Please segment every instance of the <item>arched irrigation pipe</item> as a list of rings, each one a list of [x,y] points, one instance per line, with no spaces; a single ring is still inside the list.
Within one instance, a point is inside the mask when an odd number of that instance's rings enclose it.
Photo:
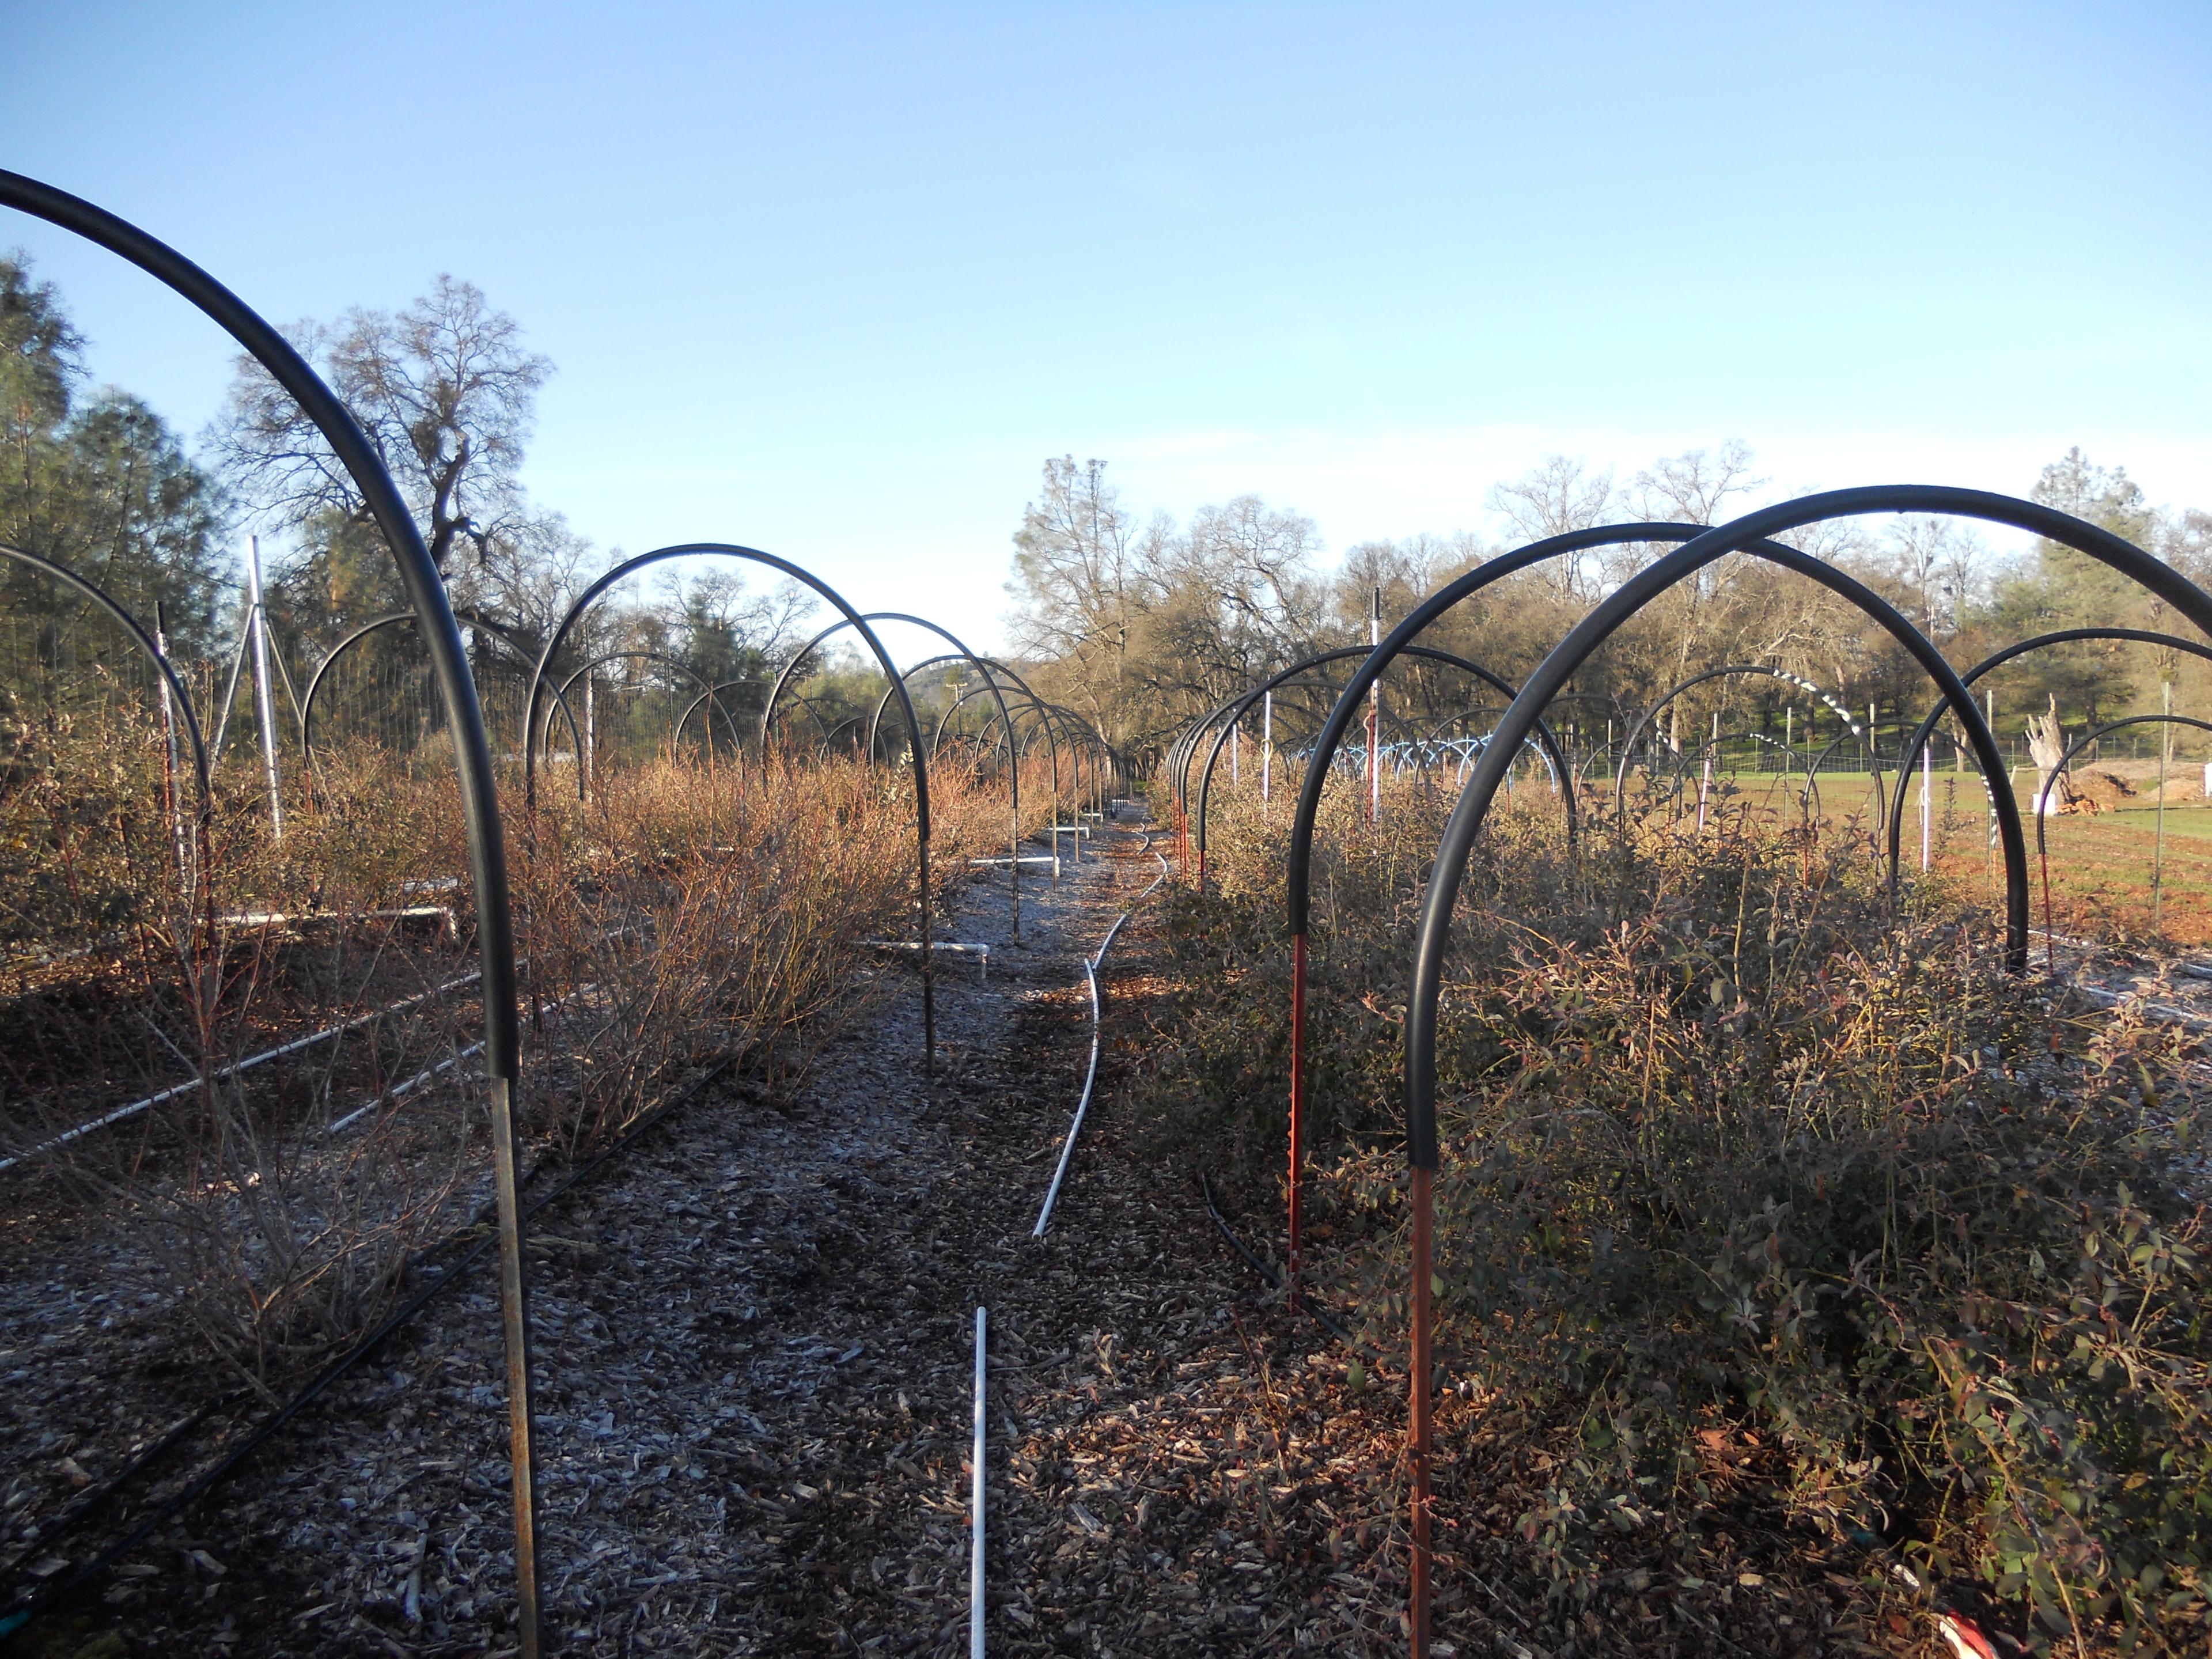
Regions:
[[[191,696],[166,653],[125,607],[89,580],[66,567],[30,551],[0,542],[0,555],[52,578],[91,600],[122,629],[126,637],[160,673],[177,702],[191,757],[198,804],[195,813],[201,848],[208,847],[214,807],[211,771],[209,753]]]
[[[1637,720],[1624,740],[1615,779],[1614,812],[1617,822],[1624,814],[1626,779],[1640,738],[1664,708],[1696,685],[1726,677],[1750,676],[1771,678],[1805,690],[1838,714],[1852,735],[1862,735],[1862,729],[1848,707],[1810,679],[1765,664],[1729,665],[1706,670],[1682,680],[1657,698]],[[1881,788],[1878,763],[1875,769],[1877,792]]]
[[[737,731],[734,720],[721,702],[720,693],[735,690],[757,682],[749,678],[713,682],[688,704],[678,719],[674,730],[678,742],[690,717],[712,701],[716,712],[722,713],[726,726],[732,732],[734,750],[742,756],[742,739]],[[801,699],[820,731],[827,730],[810,699]],[[706,738],[711,751],[711,732]]]
[[[2024,654],[2055,645],[2094,640],[2149,644],[2212,661],[2212,647],[2158,632],[2118,627],[2092,627],[2059,630],[2033,636],[1996,652],[1961,673],[1963,682],[1971,686],[1989,672]],[[1902,787],[1892,805],[1886,829],[1890,883],[1893,892],[1899,878],[1904,801]],[[1900,758],[1901,777],[1917,763],[1922,751],[1929,740],[1946,705],[1939,704],[1923,720]],[[2009,773],[2004,775],[2008,787]]]
[[[220,326],[290,395],[326,441],[380,531],[422,630],[446,706],[468,838],[483,973],[483,1054],[489,1104],[500,1241],[502,1322],[507,1365],[520,1659],[538,1659],[540,1643],[535,1527],[534,1461],[525,1271],[516,1192],[514,1123],[520,1050],[511,901],[491,753],[464,644],[437,566],[378,453],[337,397],[278,331],[205,271],[145,232],[91,204],[13,172],[0,170],[0,202],[82,236],[134,264],[168,287]]]
[[[1426,1659],[1429,1616],[1431,1327],[1432,1185],[1438,1158],[1436,1109],[1437,1039],[1444,951],[1455,902],[1477,834],[1503,781],[1504,764],[1555,691],[1630,617],[1680,580],[1728,553],[1754,550],[1821,581],[1879,622],[1936,681],[1969,736],[1987,776],[2004,771],[1995,738],[1960,675],[1926,638],[1883,599],[1817,560],[1765,539],[1809,524],[1874,513],[1930,513],[2004,524],[2071,547],[2138,581],[2201,629],[2212,633],[2212,596],[2116,535],[2046,507],[1985,492],[1929,486],[1880,486],[1811,495],[1748,514],[1723,526],[1706,530],[1624,582],[1568,634],[1532,674],[1498,727],[1507,744],[1495,744],[1477,765],[1446,827],[1422,903],[1405,1025],[1406,1133],[1413,1215],[1413,1334],[1410,1370],[1413,1536],[1410,1620],[1416,1659]],[[2010,791],[1992,790],[2008,870],[2007,963],[2015,972],[2027,966],[2027,932],[2024,836]]]
[[[1001,733],[1007,757],[1010,789],[1009,866],[1009,895],[1012,939],[1018,944],[1021,939],[1019,867],[1021,832],[1018,753],[1016,744],[1015,731],[1004,694],[981,660],[963,650],[928,658],[902,671],[879,699],[866,724],[864,752],[872,763],[875,757],[881,717],[896,690],[903,693],[908,681],[919,672],[950,663],[963,662],[979,668],[985,684],[977,690],[989,691],[998,706]],[[928,746],[929,758],[933,762],[939,744],[933,739]],[[897,620],[915,622],[920,620],[901,615]],[[890,613],[877,613],[876,619],[883,619]]]
[[[863,618],[848,611],[843,619],[830,624],[795,653],[780,672],[763,710],[760,728],[764,763],[769,732],[780,696],[797,669],[825,641],[848,625],[866,629],[870,622],[893,621],[925,629],[951,646],[957,658],[975,666],[992,691],[1005,724],[1011,756],[1013,726],[1003,694],[989,668],[961,640],[940,625],[909,613],[873,612]],[[1010,764],[1011,828],[1009,852],[1009,889],[1013,939],[1020,939],[1020,824],[1019,769],[1018,762]],[[894,690],[905,708],[917,767],[926,771],[927,762],[905,680],[916,668],[900,674],[883,658],[884,672],[893,680],[869,726],[866,754],[873,761],[879,718]],[[1001,671],[1020,684],[1018,677],[1001,665]]]
[[[1703,526],[1650,521],[1593,527],[1543,539],[1495,558],[1449,582],[1417,605],[1375,648],[1344,688],[1316,741],[1299,795],[1286,856],[1286,894],[1292,949],[1290,1076],[1287,1273],[1292,1302],[1297,1297],[1301,1268],[1306,991],[1312,841],[1328,768],[1370,685],[1419,634],[1459,602],[1504,578],[1545,561],[1600,547],[1643,543],[1695,544],[1710,532]],[[1895,612],[1863,586],[1817,559],[1758,535],[1722,550],[1743,551],[1797,571],[1869,611]],[[2025,951],[2027,899],[2024,842],[2015,811],[2006,848],[2008,926],[2016,927],[2020,951]],[[1504,722],[1493,735],[1474,775],[1481,776],[1485,767],[1510,765],[1535,723],[1532,720],[1520,735],[1498,746]],[[1571,670],[1550,680],[1545,705],[1571,678]],[[1953,671],[1938,658],[1937,665],[1923,663],[1942,683]],[[1637,583],[1674,557],[1672,552],[1631,580]],[[1978,710],[1966,717],[1980,725]]]
[[[824,732],[818,746],[824,757],[831,756],[840,734],[850,732],[853,739],[853,757],[857,761],[867,762],[872,758],[866,755],[860,741],[864,733],[865,723],[862,715],[854,714],[846,717]],[[823,725],[820,717],[816,715],[817,728]]]
[[[341,657],[367,638],[382,629],[416,620],[412,611],[385,614],[357,627],[332,647],[310,676],[300,705],[300,727],[303,758],[310,767],[314,763],[313,719],[317,693],[322,683]],[[456,619],[481,630],[508,647],[527,665],[532,659],[528,648],[505,627],[475,611],[462,609],[455,611]],[[558,705],[580,749],[581,741],[576,722],[563,699]]]
[[[1268,680],[1244,689],[1223,700],[1186,727],[1170,752],[1170,765],[1177,806],[1188,814],[1189,808],[1189,774],[1197,759],[1198,746],[1218,724],[1223,731],[1216,734],[1217,744],[1226,732],[1234,730],[1249,711],[1250,702],[1283,687],[1310,668],[1345,658],[1364,656],[1370,647],[1352,647],[1318,653],[1281,671]],[[1285,749],[1286,755],[1298,752]]]
[[[1492,705],[1479,704],[1444,716],[1431,723],[1422,740],[1425,742],[1439,741],[1445,728],[1455,723],[1466,722],[1492,713]],[[1503,713],[1503,705],[1496,707],[1496,713]]]
[[[1349,647],[1322,653],[1279,672],[1223,708],[1229,710],[1228,718],[1221,720],[1201,771],[1196,816],[1196,872],[1201,884],[1206,876],[1207,824],[1211,786],[1222,746],[1258,699],[1294,677],[1346,658],[1366,657],[1371,647]],[[1487,668],[1455,653],[1427,646],[1410,645],[1400,654],[1455,667],[1512,698],[1516,689]],[[1565,777],[1568,765],[1548,727],[1539,722],[1535,741],[1558,779]],[[1577,815],[1571,784],[1562,790],[1569,840],[1576,836]],[[1209,716],[1208,725],[1215,724],[1216,716]]]
[[[565,709],[567,692],[578,678],[608,662],[626,659],[650,660],[672,668],[701,687],[700,698],[710,705],[708,750],[710,768],[712,759],[711,712],[720,712],[740,755],[742,751],[742,738],[732,721],[716,697],[713,681],[669,653],[641,649],[629,649],[604,653],[572,669],[553,690]],[[582,758],[584,749],[580,740],[578,744],[580,787],[585,781],[589,769]],[[672,730],[672,744],[681,731],[681,716]]]
[[[2212,734],[2212,722],[2167,712],[2125,717],[2089,730],[2068,748],[2035,793],[2033,815],[2037,824],[2037,853],[2041,875],[2045,911],[2045,936],[2049,965],[2055,973],[2055,934],[2049,883],[2046,834],[2049,794],[2079,752],[2110,732],[2127,727],[2149,724],[2182,726]]]
[[[1687,788],[1687,781],[1692,763],[1710,767],[1716,756],[1724,758],[1727,744],[1745,740],[1782,751],[1786,763],[1781,781],[1790,784],[1786,762],[1798,758],[1796,750],[1779,740],[1747,726],[1699,740],[1697,745],[1672,757],[1680,763],[1674,775],[1674,799],[1678,803]],[[1819,789],[1809,768],[1802,787],[1799,789],[1801,820],[1809,820],[1819,800]],[[1702,772],[1699,788],[1700,830],[1704,828],[1702,811],[1710,771]],[[1815,769],[1826,754],[1854,735],[1848,732],[1834,740],[1812,764]],[[1875,783],[1878,802],[1881,786],[1877,774]],[[1771,801],[1773,789],[1770,784],[1766,792]]]
[[[1094,804],[1091,815],[1103,817],[1113,772],[1121,766],[1121,759],[1102,734],[1085,723],[1082,716],[1062,704],[1045,703],[1042,708],[1061,726],[1062,734],[1069,739],[1071,763],[1071,790],[1075,800],[1077,828],[1085,812],[1084,768],[1087,765],[1089,777],[1088,797]]]
[[[760,564],[801,582],[831,604],[856,628],[887,676],[896,679],[896,670],[881,641],[862,616],[831,586],[798,565],[757,550],[731,544],[688,543],[663,547],[627,559],[595,580],[572,605],[546,640],[532,676],[524,722],[524,778],[526,805],[534,815],[537,716],[540,687],[545,684],[547,667],[580,615],[606,590],[641,569],[678,557],[712,556]],[[913,741],[913,771],[916,793],[918,903],[924,1010],[925,1073],[934,1073],[934,982],[928,861],[930,823],[927,762],[918,719],[902,682],[898,686],[899,701]]]
[[[1883,781],[1883,769],[1879,755],[1879,721],[1863,727],[1854,726],[1835,736],[1820,748],[1808,764],[1806,776],[1806,810],[1809,812],[1812,796],[1817,793],[1817,777],[1834,755],[1847,744],[1862,743],[1873,785],[1876,818],[1886,818],[1891,802],[1902,799],[1907,776],[1900,770],[1899,787],[1893,797],[1886,789]],[[1893,729],[1901,727],[1903,721],[1893,720],[1888,722]],[[1948,708],[1948,702],[1938,707]]]
[[[930,751],[933,757],[942,752],[952,719],[968,703],[987,694],[990,689],[988,685],[975,685],[959,692],[939,717],[933,729],[930,739]],[[1003,727],[1003,723],[994,720],[986,724],[984,733],[988,734],[994,726]],[[951,735],[973,738],[978,734],[969,732]]]

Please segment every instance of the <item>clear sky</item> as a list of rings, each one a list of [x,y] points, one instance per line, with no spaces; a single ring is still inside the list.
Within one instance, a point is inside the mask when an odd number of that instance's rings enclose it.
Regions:
[[[556,362],[526,477],[603,547],[707,538],[750,542],[811,566],[867,607],[912,609],[995,638],[1013,529],[1048,453],[1104,456],[1132,506],[1176,512],[1250,491],[1313,516],[1331,549],[1419,531],[1492,530],[1486,489],[1555,450],[1632,470],[1659,454],[1741,436],[1779,485],[1942,481],[2021,491],[2069,443],[2129,467],[2161,502],[2212,504],[2212,4],[2178,3],[1298,6],[58,5],[3,0],[0,24],[0,162],[92,198],[173,242],[276,321],[404,303],[443,270],[477,282]],[[225,343],[144,278],[33,222],[0,211],[0,246],[29,250],[95,341],[94,367],[197,432],[229,374]]]

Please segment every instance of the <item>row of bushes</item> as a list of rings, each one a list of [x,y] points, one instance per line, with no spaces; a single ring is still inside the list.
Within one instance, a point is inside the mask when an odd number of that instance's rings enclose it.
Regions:
[[[94,1218],[165,1321],[259,1387],[271,1389],[363,1330],[392,1303],[404,1264],[483,1200],[486,1133],[471,1048],[481,1030],[463,833],[451,775],[361,747],[327,753],[289,801],[283,839],[271,836],[257,778],[245,768],[223,781],[210,844],[191,849],[202,879],[179,884],[157,733],[142,715],[88,715],[25,729],[0,776],[0,928],[10,1043],[0,1067],[0,1157],[33,1146],[102,1111],[197,1075],[205,1080],[112,1127],[48,1152],[6,1179],[38,1182],[36,1206],[64,1224]],[[848,762],[730,764],[708,771],[680,760],[604,773],[590,802],[548,789],[532,816],[510,799],[507,840],[526,1005],[522,1115],[530,1158],[578,1158],[618,1133],[710,1060],[734,1054],[769,1085],[799,1067],[861,1000],[867,939],[911,933],[915,911],[914,800],[909,773]],[[1009,831],[1003,781],[948,763],[933,769],[933,862],[940,905],[975,854],[1004,853]],[[234,1075],[237,1060],[382,1007],[344,1036]],[[1048,767],[1024,777],[1024,829],[1041,829],[1049,810]]]
[[[2202,1651],[2212,1583],[2212,1367],[2191,1047],[2179,1032],[2073,1006],[2061,987],[2006,973],[1983,893],[1929,880],[1893,909],[1861,826],[1832,827],[1722,793],[1706,823],[1665,811],[1589,823],[1574,848],[1541,792],[1525,791],[1484,829],[1455,920],[1441,1048],[1443,1168],[1436,1186],[1439,1351],[1445,1386],[1546,1414],[1571,1443],[1518,1534],[1522,1564],[1569,1603],[1588,1595],[1613,1556],[1715,1523],[1700,1437],[1776,1449],[1760,1465],[1771,1499],[1802,1527],[1911,1561],[1921,1576],[2021,1604],[2037,1643]],[[1416,903],[1449,801],[1412,783],[1394,788],[1379,827],[1333,798],[1317,840],[1310,1030],[1312,1277],[1377,1346],[1403,1353],[1407,1248],[1400,1109],[1401,1024]],[[1282,1176],[1288,959],[1281,879],[1289,809],[1216,791],[1206,890],[1176,889],[1164,914],[1183,993],[1148,1084],[1156,1117],[1205,1161],[1240,1172],[1270,1208]],[[1474,1434],[1480,1411],[1445,1431]]]

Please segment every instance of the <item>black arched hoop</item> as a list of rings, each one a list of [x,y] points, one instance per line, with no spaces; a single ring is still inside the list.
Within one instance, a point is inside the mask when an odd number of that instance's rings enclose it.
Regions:
[[[59,563],[19,548],[0,542],[0,555],[54,579],[94,602],[123,629],[127,638],[163,678],[178,704],[192,759],[198,803],[197,813],[202,847],[205,847],[213,814],[213,793],[210,757],[192,701],[165,653],[126,609],[90,580]]]
[[[2045,507],[1989,493],[1929,486],[1891,486],[1832,492],[1776,505],[1706,531],[1630,578],[1579,623],[1532,673],[1498,728],[1503,744],[1478,763],[1448,823],[1422,902],[1405,1025],[1406,1135],[1413,1214],[1412,1402],[1413,1526],[1411,1616],[1418,1652],[1426,1648],[1430,1525],[1430,1352],[1432,1182],[1438,1159],[1436,1115],[1437,1053],[1443,957],[1452,912],[1476,835],[1504,779],[1500,751],[1510,754],[1553,694],[1625,621],[1674,584],[1730,552],[1753,551],[1819,580],[1876,620],[1922,664],[1968,732],[1986,776],[1998,778],[2004,769],[1994,738],[1958,672],[1894,607],[1821,562],[1765,539],[1818,521],[1874,513],[1929,513],[2004,524],[2075,548],[2140,582],[2200,628],[2212,633],[2212,595],[2112,533]],[[2024,840],[2017,805],[2008,790],[1991,790],[2008,868],[2006,958],[2016,971],[2027,963],[2027,925]]]
[[[1963,682],[1971,686],[1988,673],[2020,656],[2058,644],[2095,640],[2149,644],[2212,661],[2212,647],[2165,634],[2133,629],[2091,627],[2061,630],[2037,635],[1999,650],[1961,673]],[[1890,883],[1893,892],[1899,879],[1903,811],[1903,784],[1892,805],[1886,830]],[[1917,762],[1947,705],[1939,703],[1923,720],[1900,758],[1900,778]]]
[[[385,614],[357,627],[332,647],[310,676],[301,702],[300,720],[302,756],[311,767],[315,759],[313,724],[317,695],[322,683],[343,655],[380,630],[416,620],[412,611]],[[507,628],[477,611],[463,608],[455,610],[456,619],[484,632],[509,647],[526,665],[532,661],[529,650]],[[574,739],[580,743],[575,722],[564,700],[559,704]]]
[[[1292,678],[1332,662],[1366,655],[1371,647],[1351,647],[1320,653],[1268,678],[1208,717],[1206,726],[1218,726],[1201,770],[1195,822],[1195,847],[1199,879],[1204,879],[1206,862],[1208,810],[1211,787],[1221,748],[1255,702]],[[1549,726],[1539,721],[1533,739],[1561,782],[1568,836],[1571,842],[1577,835],[1577,812],[1569,765]],[[1511,699],[1516,690],[1494,672],[1469,659],[1436,647],[1410,644],[1399,654],[1440,663],[1462,671]]]
[[[535,1524],[534,1459],[526,1283],[517,1191],[514,1121],[520,1045],[510,890],[490,749],[464,646],[437,567],[381,459],[347,410],[295,349],[258,314],[202,269],[137,227],[74,196],[15,173],[0,170],[0,203],[82,236],[148,272],[219,325],[295,399],[343,466],[383,537],[420,623],[445,702],[469,847],[483,978],[483,1052],[493,1138],[493,1170],[500,1232],[502,1319],[507,1363],[520,1649],[522,1659],[538,1659],[539,1626]]]
[[[796,580],[827,600],[856,628],[887,676],[896,679],[896,669],[880,640],[859,612],[834,588],[799,566],[768,553],[738,544],[702,542],[673,544],[632,556],[600,575],[575,599],[545,641],[532,675],[524,723],[524,778],[526,804],[534,810],[538,698],[550,662],[580,616],[608,589],[637,571],[669,560],[688,557],[719,557],[759,564]],[[898,696],[913,742],[913,772],[916,791],[919,926],[924,1006],[925,1072],[934,1073],[934,981],[929,866],[930,820],[927,761],[917,716],[901,684]]]

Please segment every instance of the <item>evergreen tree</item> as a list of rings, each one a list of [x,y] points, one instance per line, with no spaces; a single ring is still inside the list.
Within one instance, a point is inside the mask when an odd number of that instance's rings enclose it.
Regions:
[[[221,550],[225,499],[212,479],[188,459],[168,426],[141,401],[109,387],[82,397],[82,343],[52,284],[33,282],[26,260],[0,256],[0,439],[6,454],[0,473],[0,541],[68,567],[100,586],[151,632],[160,607],[173,657],[185,660],[216,653],[229,621],[222,599],[232,579]],[[1,566],[0,674],[18,684],[36,677],[52,694],[100,664],[131,665],[136,655],[97,607],[42,574],[10,561]]]

